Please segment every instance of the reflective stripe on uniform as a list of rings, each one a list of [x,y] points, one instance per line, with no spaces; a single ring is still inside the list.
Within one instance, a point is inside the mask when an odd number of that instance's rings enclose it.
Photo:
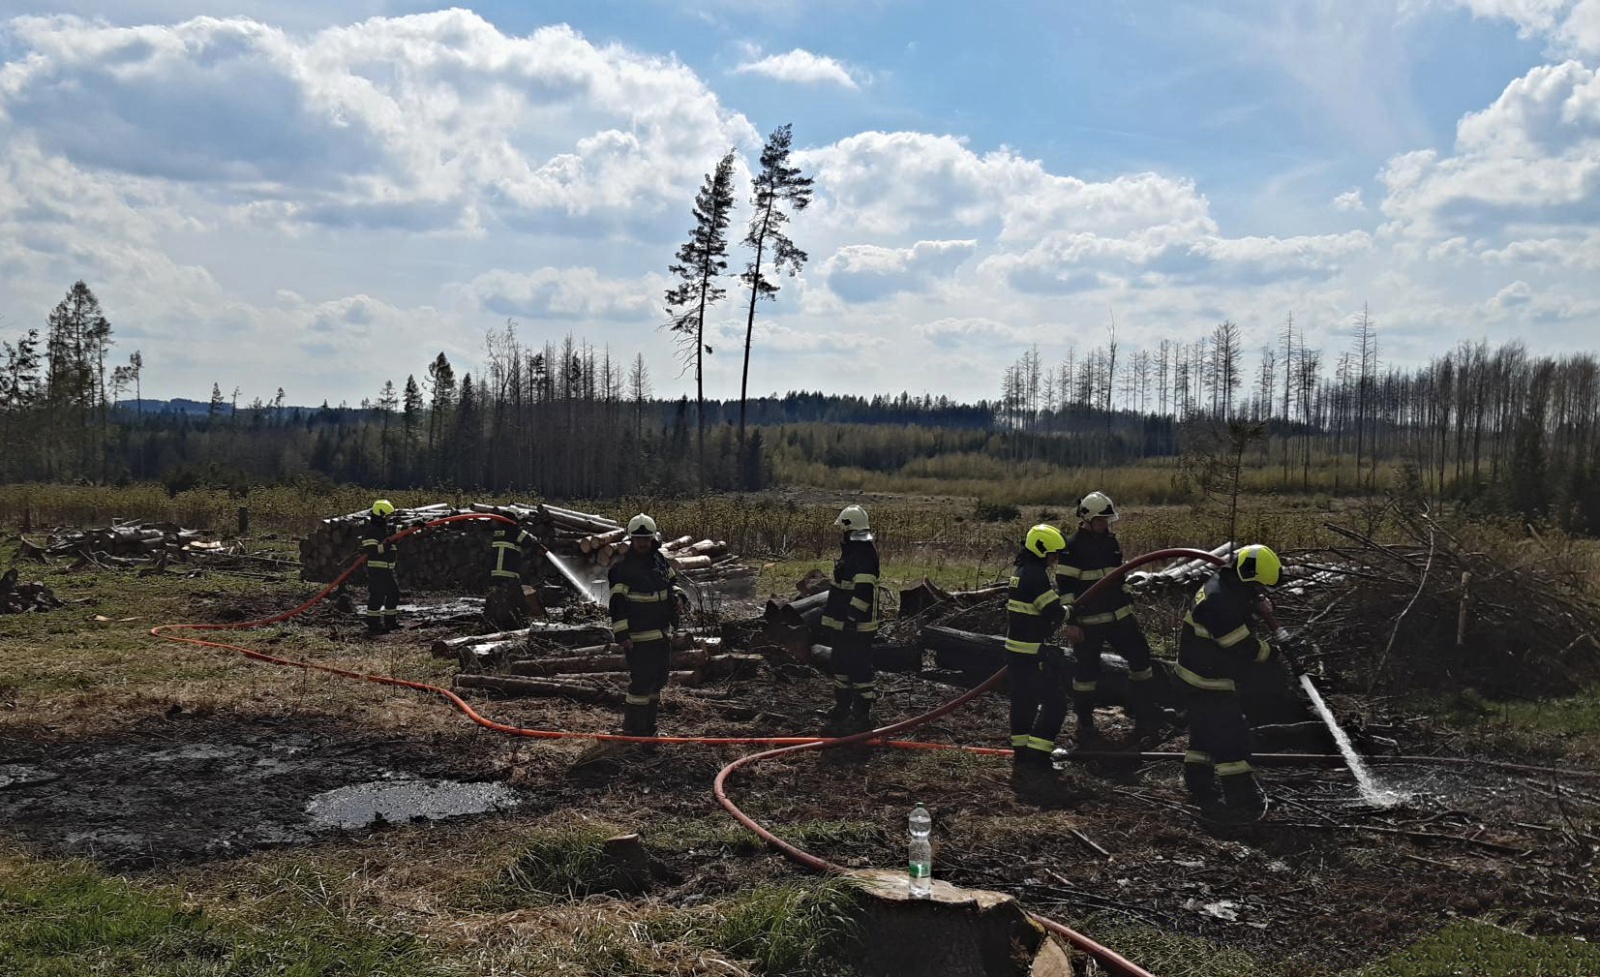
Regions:
[[[1010,738],[1011,745],[1015,749],[1025,748],[1030,738],[1027,734],[1013,734]]]
[[[1079,680],[1075,679],[1072,683],[1072,691],[1077,692],[1097,692],[1098,684],[1097,680]]]
[[[1236,691],[1236,685],[1234,680],[1230,678],[1208,678],[1200,675],[1179,664],[1175,666],[1175,672],[1179,678],[1193,687],[1208,691],[1231,692]]]
[[[1207,752],[1194,750],[1189,750],[1185,755],[1184,762],[1188,764],[1193,764],[1212,765],[1213,761],[1211,754]]]
[[[1026,746],[1031,749],[1037,750],[1048,754],[1054,750],[1054,740],[1031,736],[1026,737],[1026,738]]]
[[[1084,626],[1089,626],[1112,623],[1131,616],[1133,612],[1132,606],[1124,605],[1114,611],[1080,617],[1075,619],[1075,623]]]
[[[821,619],[821,626],[837,630],[843,630],[844,624],[839,619],[824,615]]]
[[[1129,675],[1129,680],[1135,682],[1152,680],[1154,674],[1152,667],[1147,667],[1143,669],[1135,671],[1130,670]]]
[[[369,560],[367,565],[369,569],[391,569],[393,564],[389,562],[377,561],[373,561]]]
[[[1106,568],[1090,570],[1080,570],[1076,575],[1080,580],[1087,581],[1099,580],[1105,576],[1110,570]]]
[[[861,573],[855,575],[852,579],[851,583],[856,585],[865,584],[869,584],[875,586],[878,584],[879,579],[878,575],[869,573]]]
[[[610,592],[612,595],[616,595],[620,594],[625,596],[629,594],[630,590],[629,585],[620,582],[613,585]]]
[[[664,632],[659,629],[653,629],[634,633],[629,636],[636,642],[661,640],[666,637]]]
[[[650,695],[636,695],[632,693],[625,695],[625,704],[637,706],[648,705],[654,700]]]
[[[1264,639],[1258,638],[1258,651],[1254,659],[1256,663],[1265,663],[1270,659],[1272,651],[1270,644]]]
[[[1220,637],[1213,635],[1209,629],[1195,621],[1191,613],[1185,615],[1185,623],[1191,626],[1198,637],[1215,641],[1222,647],[1227,648],[1237,644],[1250,634],[1248,625],[1241,625],[1237,628]]]
[[[1005,651],[1023,654],[1037,654],[1043,642],[1030,642],[1008,637],[1005,642]]]
[[[614,633],[624,632],[628,630],[628,620],[624,618],[615,620],[612,623],[612,629]]]
[[[1217,776],[1234,776],[1253,773],[1250,762],[1243,760],[1220,763],[1215,765]]]
[[[672,593],[668,590],[651,593],[636,593],[630,592],[626,594],[628,600],[633,602],[642,603],[649,603],[667,601]]]
[[[866,612],[871,610],[871,605],[868,601],[858,598],[853,597],[850,602],[850,606],[855,609],[861,611]]]

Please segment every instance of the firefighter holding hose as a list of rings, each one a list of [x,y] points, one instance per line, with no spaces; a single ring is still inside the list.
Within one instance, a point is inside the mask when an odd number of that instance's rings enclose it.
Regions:
[[[1176,673],[1183,684],[1188,711],[1189,741],[1184,764],[1184,784],[1192,800],[1206,810],[1218,810],[1234,820],[1258,819],[1267,808],[1266,798],[1257,784],[1250,760],[1250,735],[1236,685],[1246,667],[1273,660],[1279,652],[1265,639],[1254,634],[1250,625],[1262,617],[1264,589],[1278,585],[1281,575],[1280,558],[1266,545],[1250,545],[1238,550],[1230,564],[1216,570],[1195,595],[1182,625]]]
[[[397,545],[387,538],[393,533],[387,520],[396,510],[389,500],[381,499],[373,503],[361,542],[362,550],[367,559],[368,598],[365,619],[368,633],[374,635],[398,629],[399,590],[396,576],[397,560]]]

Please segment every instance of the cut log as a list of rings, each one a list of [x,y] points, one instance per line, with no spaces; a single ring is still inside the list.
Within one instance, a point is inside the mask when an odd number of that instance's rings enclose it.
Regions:
[[[671,561],[676,568],[682,570],[709,568],[711,564],[711,558],[707,556],[688,556],[686,557],[672,557]]]

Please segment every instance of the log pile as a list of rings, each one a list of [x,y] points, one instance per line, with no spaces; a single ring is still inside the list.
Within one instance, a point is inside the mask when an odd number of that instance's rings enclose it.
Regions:
[[[242,542],[210,539],[205,531],[184,528],[172,523],[149,523],[137,521],[121,521],[104,528],[54,530],[43,546],[22,537],[22,556],[47,562],[52,557],[74,559],[70,569],[137,569],[146,573],[161,572],[170,563],[185,563],[237,571],[246,564],[265,571],[286,570],[293,567],[292,561],[268,554],[249,554]]]
[[[607,517],[547,504],[533,506],[476,504],[457,510],[443,503],[418,508],[398,509],[388,522],[395,533],[449,516],[475,513],[500,515],[518,521],[583,580],[604,580],[608,566],[627,549],[626,528]],[[398,576],[403,589],[479,591],[487,586],[493,558],[491,542],[495,519],[454,521],[411,536],[400,543]],[[714,586],[725,595],[745,588],[753,592],[756,570],[729,553],[726,542],[685,536],[663,544],[663,550],[683,579],[692,586]],[[302,577],[308,581],[327,582],[336,578],[357,557],[368,514],[364,511],[324,519],[301,543]],[[364,582],[364,572],[358,569],[353,581]],[[531,566],[544,568],[544,560],[530,560]],[[533,574],[525,572],[524,582],[533,582]]]

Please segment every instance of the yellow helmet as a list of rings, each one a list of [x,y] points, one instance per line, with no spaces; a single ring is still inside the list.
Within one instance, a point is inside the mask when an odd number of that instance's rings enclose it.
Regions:
[[[373,516],[386,517],[394,513],[395,508],[389,500],[383,499],[375,501],[370,509]]]
[[[1240,549],[1236,555],[1234,564],[1240,579],[1245,582],[1257,583],[1269,587],[1277,586],[1281,577],[1281,561],[1274,551],[1265,545],[1253,544]]]
[[[1045,524],[1039,524],[1032,527],[1027,533],[1024,546],[1029,551],[1041,557],[1047,557],[1050,553],[1064,550],[1066,542],[1061,532],[1055,527]]]
[[[641,513],[630,519],[627,528],[629,536],[640,537],[655,537],[657,533],[657,526],[654,520],[649,516]]]

